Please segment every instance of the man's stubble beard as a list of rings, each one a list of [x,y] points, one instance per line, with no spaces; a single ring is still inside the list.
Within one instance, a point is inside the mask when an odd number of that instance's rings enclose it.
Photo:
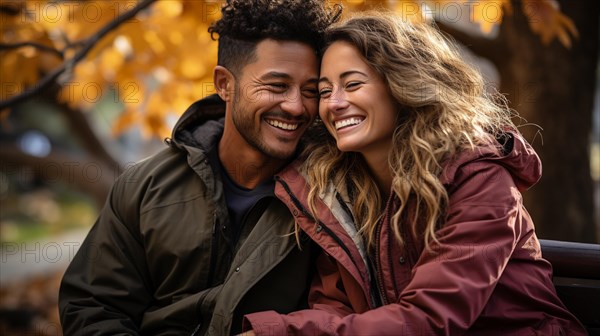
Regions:
[[[244,107],[243,101],[241,98],[241,91],[237,82],[234,87],[234,95],[232,109],[232,121],[238,132],[250,146],[267,156],[276,159],[283,160],[287,160],[294,154],[295,150],[290,153],[279,151],[265,143],[261,136],[260,127],[256,127],[255,122],[255,116],[247,111]]]

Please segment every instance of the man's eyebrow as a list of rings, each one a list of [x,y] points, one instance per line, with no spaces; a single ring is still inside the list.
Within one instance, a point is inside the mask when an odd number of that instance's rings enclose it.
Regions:
[[[353,74],[358,74],[363,76],[368,77],[368,75],[360,71],[356,70],[351,70],[343,72],[340,76],[339,76],[341,80]],[[318,82],[320,83],[323,82],[330,82],[330,80],[326,77],[321,77]]]
[[[280,72],[272,71],[260,76],[261,81],[262,80],[279,79],[291,79],[291,77],[289,74]]]
[[[291,80],[292,76],[286,73],[274,71],[271,71],[259,77],[260,80],[264,81],[276,79]],[[317,81],[319,80],[315,77],[308,80],[307,79],[307,83],[311,84],[319,82]]]

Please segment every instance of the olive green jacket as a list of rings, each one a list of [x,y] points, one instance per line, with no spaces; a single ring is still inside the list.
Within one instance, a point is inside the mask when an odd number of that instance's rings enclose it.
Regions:
[[[211,151],[216,150],[223,128],[224,104],[216,95],[194,103],[185,113],[176,126],[168,148],[130,168],[118,178],[99,217],[68,268],[61,283],[59,303],[61,321],[65,335],[190,335],[222,335],[240,332],[243,314],[270,309],[285,313],[306,307],[306,295],[313,263],[311,246],[297,247],[293,232],[294,220],[287,207],[275,197],[263,199],[252,209],[244,223],[238,243],[233,245],[228,228],[229,220],[218,166],[209,160]]]

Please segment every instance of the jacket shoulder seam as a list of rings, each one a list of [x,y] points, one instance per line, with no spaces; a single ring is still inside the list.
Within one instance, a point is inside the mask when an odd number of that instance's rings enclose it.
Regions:
[[[177,204],[185,203],[193,201],[200,198],[204,197],[204,195],[203,194],[199,194],[195,196],[187,199],[185,199],[179,200],[161,204],[158,204],[140,212],[140,216],[145,214],[153,210],[170,206]]]

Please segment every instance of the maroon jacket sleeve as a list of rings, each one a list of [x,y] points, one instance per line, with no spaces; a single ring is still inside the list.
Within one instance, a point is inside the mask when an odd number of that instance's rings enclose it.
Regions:
[[[304,334],[311,335],[355,335],[362,334],[383,335],[414,334],[459,335],[468,329],[481,313],[505,268],[521,235],[525,233],[521,224],[521,197],[508,171],[499,165],[481,161],[468,164],[458,174],[453,189],[449,190],[450,198],[447,223],[436,233],[440,243],[432,243],[432,252],[424,252],[413,269],[411,281],[401,294],[398,302],[359,314],[339,314],[347,309],[343,303],[349,301],[335,284],[339,281],[328,269],[319,273],[320,279],[316,281],[312,299],[314,309],[281,315],[271,311],[247,315],[247,321],[258,335]],[[324,308],[325,303],[333,308]]]

